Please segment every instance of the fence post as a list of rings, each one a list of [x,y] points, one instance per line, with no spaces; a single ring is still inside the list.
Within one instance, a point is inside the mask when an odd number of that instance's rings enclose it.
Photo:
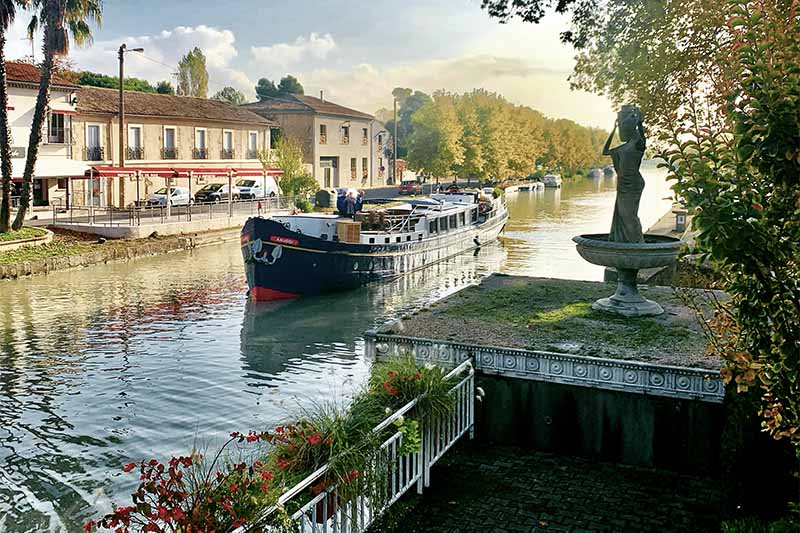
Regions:
[[[231,218],[232,216],[233,189],[232,178],[233,171],[229,168],[227,172],[228,182],[228,217]]]
[[[192,209],[192,202],[193,204],[192,195],[192,191],[193,171],[190,170],[188,173],[188,184],[189,198],[187,206],[187,221],[191,221]]]

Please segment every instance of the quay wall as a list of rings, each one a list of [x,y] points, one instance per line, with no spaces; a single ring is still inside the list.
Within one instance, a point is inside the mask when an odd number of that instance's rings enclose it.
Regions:
[[[92,252],[70,255],[49,257],[36,260],[5,265],[0,265],[0,280],[16,278],[107,263],[188,250],[199,247],[212,245],[239,239],[239,227],[227,230],[174,237],[128,241],[124,243],[112,242],[97,245],[98,249]]]

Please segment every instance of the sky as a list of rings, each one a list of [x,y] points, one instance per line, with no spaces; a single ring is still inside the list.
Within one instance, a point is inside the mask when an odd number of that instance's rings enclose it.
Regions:
[[[439,88],[458,93],[481,87],[499,93],[514,103],[528,105],[553,118],[568,118],[585,125],[611,129],[614,116],[610,101],[601,96],[569,90],[568,77],[574,64],[574,50],[560,42],[557,35],[567,27],[568,19],[552,13],[540,26],[516,22],[501,24],[480,9],[480,0],[227,0],[104,0],[103,26],[94,29],[94,45],[70,50],[70,59],[76,68],[114,75],[118,74],[117,50],[123,41],[130,47],[145,47],[144,54],[126,54],[126,74],[155,82],[166,79],[173,82],[178,60],[196,45],[205,52],[210,77],[209,96],[228,84],[242,91],[250,100],[255,98],[254,85],[263,76],[276,81],[288,73],[298,77],[308,94],[317,96],[323,90],[326,99],[370,113],[392,106],[391,90],[399,85],[430,93]],[[6,56],[11,59],[31,55],[31,44],[25,37],[25,16],[19,18],[8,37]],[[35,42],[36,58],[41,60],[40,42]]]

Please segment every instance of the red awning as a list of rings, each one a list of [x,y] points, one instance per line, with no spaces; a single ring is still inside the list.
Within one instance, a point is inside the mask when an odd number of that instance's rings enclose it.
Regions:
[[[240,168],[230,168],[174,167],[142,167],[128,166],[124,167],[106,166],[95,166],[85,173],[85,177],[100,177],[129,177],[139,171],[142,177],[188,178],[190,172],[197,177],[205,177],[222,178],[227,177],[229,170],[234,178],[245,177],[262,177],[266,171],[266,176],[279,176],[283,172],[278,169],[266,169]]]

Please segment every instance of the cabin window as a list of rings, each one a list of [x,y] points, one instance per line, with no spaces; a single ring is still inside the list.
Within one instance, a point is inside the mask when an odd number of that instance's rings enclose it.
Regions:
[[[388,238],[385,238],[385,243],[388,244],[390,243],[390,238],[386,237]]]
[[[421,240],[419,241],[423,240],[423,234],[420,233],[418,236],[418,240]]]
[[[438,229],[439,224],[438,223],[438,219],[434,219],[429,221],[429,233],[433,234],[438,232],[439,227]]]
[[[320,236],[321,239],[324,240],[328,240],[328,234],[324,233],[323,232]]]
[[[407,235],[406,240],[409,241],[411,240],[411,235]]]
[[[447,221],[448,223],[447,217],[443,217],[439,219],[439,221],[440,231],[443,232],[447,231],[448,227]]]
[[[369,239],[369,244],[373,244],[375,243],[375,239],[376,238],[372,237],[370,238]]]
[[[396,241],[397,243],[401,242],[401,238],[399,235],[397,238],[396,236]]]
[[[466,224],[466,214],[465,212],[461,212],[460,214],[459,212],[459,224],[462,226]]]
[[[476,222],[478,218],[478,210],[476,209],[471,209],[471,220],[472,222]]]
[[[456,228],[457,226],[457,220],[456,215],[451,215],[449,218],[449,227],[452,228]]]

